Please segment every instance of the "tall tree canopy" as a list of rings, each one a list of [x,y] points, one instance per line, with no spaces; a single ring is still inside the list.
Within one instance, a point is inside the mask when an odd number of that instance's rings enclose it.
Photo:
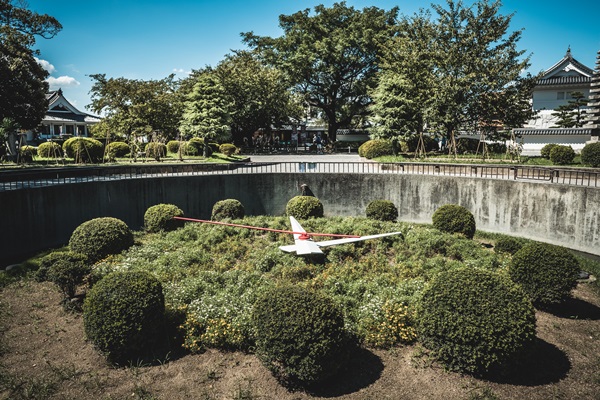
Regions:
[[[210,69],[199,75],[192,91],[186,97],[183,115],[181,120],[180,127],[181,134],[187,136],[205,138],[205,145],[209,140],[222,142],[230,139],[231,135],[231,112],[232,102],[216,74]]]
[[[137,135],[148,134],[152,132],[160,134],[166,139],[176,138],[178,126],[182,111],[182,100],[178,93],[178,82],[174,80],[174,74],[160,80],[135,80],[123,78],[106,78],[105,74],[90,75],[94,82],[90,91],[92,101],[89,107],[92,111],[101,114],[105,117],[96,130],[125,137],[129,139]]]
[[[231,103],[229,108],[231,115],[232,130],[233,140],[239,143],[244,136],[248,137],[260,128],[267,131],[273,126],[278,127],[285,124],[289,124],[291,119],[299,119],[302,110],[301,105],[294,97],[289,89],[289,85],[282,72],[273,67],[263,65],[251,52],[240,51],[226,57],[215,69],[215,73]]]
[[[51,38],[57,34],[62,28],[61,24],[54,18],[48,15],[40,15],[27,9],[25,3],[15,2],[8,0],[0,0],[0,122],[5,118],[10,118],[23,129],[32,129],[38,126],[47,111],[47,106],[46,94],[48,90],[48,84],[44,81],[48,74],[40,65],[35,58],[38,52],[32,48],[35,44],[35,37]]]
[[[301,94],[307,105],[322,110],[323,116],[328,124],[328,137],[335,142],[337,129],[343,127],[352,127],[353,120],[360,119],[366,115],[370,104],[369,89],[375,86],[379,58],[380,46],[392,36],[396,26],[397,8],[385,11],[376,7],[366,7],[362,11],[346,6],[345,2],[335,3],[330,9],[321,5],[314,7],[314,15],[310,15],[310,9],[279,17],[279,24],[284,32],[283,36],[276,38],[256,36],[253,32],[242,33],[243,41],[249,46],[259,51],[266,61],[285,72],[297,93]]]
[[[524,51],[517,50],[517,45],[522,31],[507,32],[513,15],[500,15],[501,1],[490,2],[486,0],[478,1],[468,8],[460,1],[447,0],[447,8],[440,5],[431,5],[438,15],[436,23],[434,62],[435,87],[433,93],[432,113],[434,122],[438,124],[451,139],[458,130],[479,131],[483,129],[488,130],[499,124],[499,118],[508,117],[506,111],[511,101],[516,102],[513,106],[524,106],[531,97],[531,89],[537,78],[532,76],[522,77],[521,73],[529,67],[529,57],[523,57]],[[531,115],[531,106],[519,110],[520,122],[513,116],[510,123],[516,126],[525,122]]]

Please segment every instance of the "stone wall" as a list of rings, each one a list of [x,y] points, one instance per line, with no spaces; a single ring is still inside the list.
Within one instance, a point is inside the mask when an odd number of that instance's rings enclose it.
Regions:
[[[375,199],[389,199],[398,206],[400,220],[419,223],[430,223],[433,212],[441,205],[451,203],[459,204],[473,211],[478,229],[536,239],[569,247],[584,252],[600,255],[600,189],[545,183],[442,176],[378,174],[289,174],[222,175],[184,176],[83,183],[0,192],[0,248],[0,266],[17,261],[30,254],[67,243],[72,232],[80,223],[96,217],[111,216],[122,219],[133,229],[142,229],[144,212],[150,206],[161,203],[173,203],[180,207],[189,218],[209,218],[214,202],[228,198],[236,198],[243,203],[248,215],[283,215],[288,199],[300,194],[300,184],[307,184],[324,205],[325,214],[341,216],[363,215],[368,203]]]

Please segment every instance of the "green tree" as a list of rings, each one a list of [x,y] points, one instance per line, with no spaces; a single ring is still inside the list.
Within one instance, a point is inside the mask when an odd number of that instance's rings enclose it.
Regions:
[[[214,71],[227,96],[231,102],[229,109],[231,114],[231,130],[234,141],[240,143],[243,137],[252,135],[257,129],[262,128],[268,133],[272,126],[279,127],[285,124],[289,124],[291,119],[299,120],[301,113],[301,103],[294,97],[289,89],[289,85],[282,72],[273,67],[263,65],[252,53],[245,51],[240,51],[227,56],[223,61],[218,64]]]
[[[565,104],[558,107],[552,115],[557,118],[556,125],[552,128],[579,128],[586,124],[586,113],[585,108],[589,101],[582,92],[572,92],[571,95],[572,100],[570,100]]]
[[[285,33],[280,38],[260,37],[251,32],[242,34],[243,40],[250,47],[256,49],[267,62],[277,67],[286,73],[296,92],[301,95],[308,106],[321,110],[328,125],[328,136],[331,141],[335,141],[337,129],[353,127],[357,120],[362,120],[369,112],[368,107],[371,102],[368,90],[375,86],[381,45],[394,33],[398,8],[385,11],[376,7],[368,7],[360,11],[347,6],[345,2],[339,2],[328,8],[320,4],[314,8],[315,14],[310,16],[310,9],[279,17],[279,25]]]
[[[449,140],[452,152],[455,133],[460,130],[475,132],[503,123],[497,119],[510,115],[507,105],[516,99],[520,108],[530,97],[531,84],[538,78],[533,76],[521,77],[521,72],[529,67],[529,57],[523,57],[524,51],[517,50],[517,44],[520,39],[522,31],[508,32],[512,15],[503,15],[499,13],[501,2],[478,1],[468,8],[460,1],[447,0],[447,9],[440,5],[432,5],[437,14],[434,57],[435,86],[432,92],[433,109],[433,121],[442,129]],[[520,112],[512,117],[510,123],[517,125],[517,119],[522,119],[521,124],[529,118],[524,109],[519,108]]]
[[[180,125],[181,134],[187,136],[203,138],[205,146],[205,156],[207,156],[207,148],[209,141],[214,141],[223,142],[229,140],[231,136],[231,125],[232,121],[231,114],[232,102],[225,90],[218,77],[213,70],[209,69],[200,75],[193,89],[186,97],[183,114]]]
[[[177,136],[179,120],[182,112],[182,102],[178,93],[178,82],[174,80],[174,74],[159,80],[135,80],[124,78],[106,78],[106,74],[94,74],[90,76],[94,82],[90,91],[92,101],[89,107],[94,112],[104,114],[105,118],[94,131],[100,134],[116,134],[131,140],[138,136],[147,135],[153,132],[166,139],[171,139]]]
[[[54,37],[62,28],[61,24],[54,18],[45,14],[41,15],[27,9],[25,4],[8,0],[0,0],[0,121],[9,118],[23,129],[31,129],[37,127],[47,111],[47,105],[46,94],[48,90],[48,85],[45,79],[48,75],[35,58],[40,52],[31,48],[35,45],[35,37],[50,38]]]

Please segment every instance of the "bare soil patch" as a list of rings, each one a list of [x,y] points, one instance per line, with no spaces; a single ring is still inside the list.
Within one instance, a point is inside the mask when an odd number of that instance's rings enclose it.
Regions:
[[[291,392],[281,386],[252,354],[211,350],[202,354],[174,356],[152,366],[138,365],[125,368],[112,368],[85,338],[80,314],[65,312],[60,304],[61,296],[53,284],[22,281],[3,289],[0,293],[1,340],[0,399],[254,399],[446,399],[521,399],[536,400],[559,399],[600,399],[600,294],[597,286],[586,283],[579,284],[573,300],[556,310],[537,313],[538,339],[535,351],[525,363],[507,375],[480,379],[447,371],[431,361],[418,345],[394,348],[390,350],[365,349],[357,352],[344,373],[334,380],[309,392]]]

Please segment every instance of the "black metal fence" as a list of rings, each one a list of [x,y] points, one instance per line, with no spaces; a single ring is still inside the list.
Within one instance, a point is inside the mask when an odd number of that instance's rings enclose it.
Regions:
[[[9,170],[0,172],[0,190],[15,190],[27,188],[85,182],[172,176],[182,176],[214,174],[313,173],[328,174],[393,174],[432,175],[511,180],[538,181],[561,184],[600,188],[600,170],[590,169],[571,169],[542,167],[466,164],[398,163],[354,162],[307,162],[236,163],[226,164],[188,164],[138,165],[99,167],[74,167]]]

